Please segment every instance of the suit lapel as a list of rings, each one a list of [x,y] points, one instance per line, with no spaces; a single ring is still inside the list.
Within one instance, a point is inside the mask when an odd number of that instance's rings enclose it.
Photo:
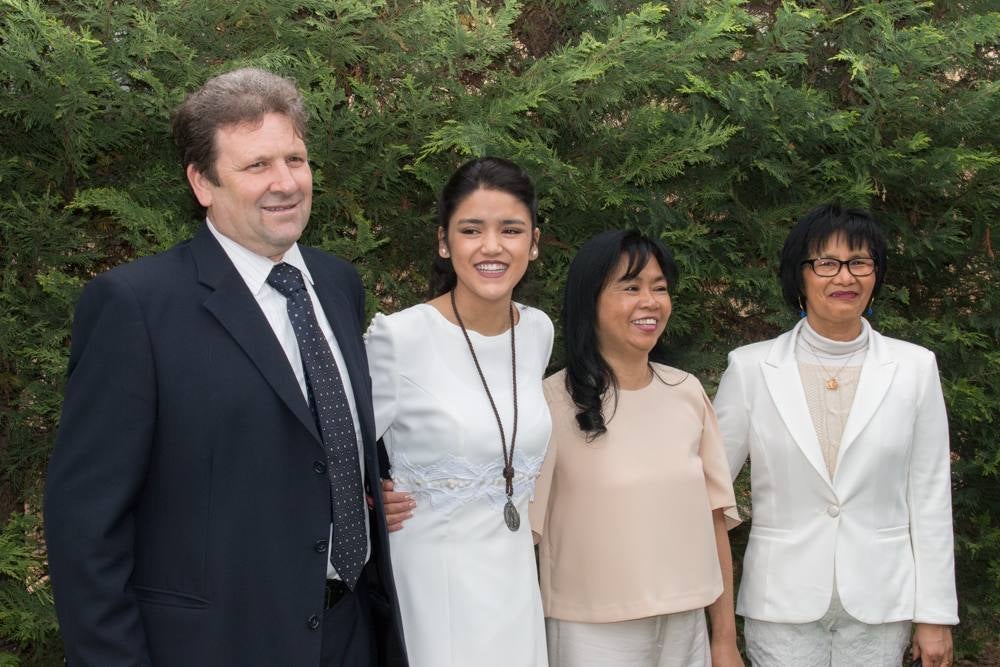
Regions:
[[[371,409],[371,393],[368,376],[368,365],[361,336],[361,323],[355,319],[355,307],[337,277],[330,274],[320,262],[316,262],[304,247],[302,257],[313,277],[313,287],[336,339],[344,360],[354,393],[354,402],[358,409],[358,416],[361,421],[362,432],[366,432],[366,427]],[[370,428],[374,429],[374,417]]]
[[[349,377],[343,379],[349,383],[355,394],[356,403],[360,403],[356,388],[363,388],[367,386],[368,376],[367,366],[361,369],[363,357],[359,355],[359,348],[361,344],[360,323],[355,322],[352,307],[342,289],[326,276],[324,272],[315,268],[315,262],[306,261],[312,275],[317,278],[313,286],[344,359]]]
[[[897,364],[885,346],[883,337],[866,324],[869,331],[869,347],[862,366],[857,389],[845,426],[838,454],[838,468],[846,452],[869,423],[885,397],[893,379]]]
[[[361,335],[361,324],[355,317],[356,307],[351,301],[344,286],[321,262],[316,262],[307,248],[303,248],[303,257],[314,280],[313,287],[342,354],[348,377],[342,379],[346,383],[345,390],[353,392],[361,429],[366,461],[366,472],[378,470],[373,439],[370,434],[374,434],[374,424],[368,366]]]
[[[790,331],[779,336],[766,359],[761,362],[761,370],[768,390],[780,416],[800,450],[823,480],[832,488],[832,484],[812,422],[795,355],[795,343],[801,322]]]
[[[287,359],[270,326],[246,284],[207,228],[203,226],[197,235],[192,239],[191,246],[200,282],[213,290],[203,304],[216,318],[252,361],[275,392],[315,438],[321,442],[315,421]]]

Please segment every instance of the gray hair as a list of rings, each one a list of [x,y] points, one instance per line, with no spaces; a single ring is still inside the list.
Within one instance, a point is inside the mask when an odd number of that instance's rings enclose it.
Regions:
[[[283,114],[289,118],[297,134],[305,141],[308,116],[301,93],[293,81],[259,68],[242,68],[213,77],[189,95],[175,111],[172,118],[172,130],[175,142],[180,151],[182,165],[185,170],[191,164],[214,184],[219,184],[215,166],[216,156],[215,135],[219,128],[247,123],[259,123],[267,113]]]

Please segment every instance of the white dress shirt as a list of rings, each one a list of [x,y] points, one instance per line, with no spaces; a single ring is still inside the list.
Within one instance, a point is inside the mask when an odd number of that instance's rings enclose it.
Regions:
[[[210,221],[205,218],[209,229],[241,276],[260,307],[287,358],[302,392],[304,400],[308,402],[308,392],[305,373],[297,340],[287,313],[287,299],[265,281],[276,263],[269,258],[256,254],[219,232]],[[364,488],[364,454],[358,412],[343,356],[314,288],[314,282],[297,244],[293,244],[285,253],[281,261],[294,267],[301,272],[320,327],[330,347],[343,382],[355,430],[362,483]],[[366,563],[371,553],[370,529],[367,510],[365,506],[366,531],[368,542]],[[333,579],[340,578],[328,559],[327,564],[327,577]],[[331,524],[331,541],[333,528]]]

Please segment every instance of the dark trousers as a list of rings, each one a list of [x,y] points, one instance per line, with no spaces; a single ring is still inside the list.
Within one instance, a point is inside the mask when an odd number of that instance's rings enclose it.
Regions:
[[[323,634],[321,654],[321,667],[373,667],[376,663],[375,636],[367,581],[363,572],[354,591],[345,595],[331,608],[325,611],[323,619]]]

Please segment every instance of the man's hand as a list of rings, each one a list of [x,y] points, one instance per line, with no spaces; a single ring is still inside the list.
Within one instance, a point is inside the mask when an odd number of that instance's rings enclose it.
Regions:
[[[911,656],[914,660],[921,659],[924,667],[948,667],[953,664],[953,644],[950,626],[921,623],[915,623],[911,652]]]
[[[412,517],[412,511],[416,504],[408,492],[393,492],[393,481],[389,479],[381,480],[382,488],[382,495],[388,531],[393,532],[400,530],[406,520]],[[374,500],[368,496],[369,507],[374,507]]]

